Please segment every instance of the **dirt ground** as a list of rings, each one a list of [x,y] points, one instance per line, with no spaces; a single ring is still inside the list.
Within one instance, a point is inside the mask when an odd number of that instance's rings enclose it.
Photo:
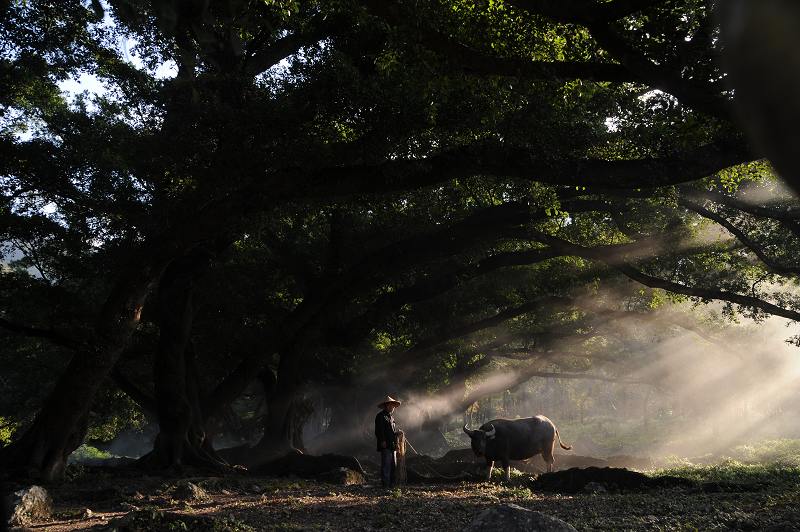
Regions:
[[[409,486],[387,491],[370,484],[359,486],[341,486],[291,478],[257,478],[246,476],[188,478],[206,491],[207,498],[187,501],[176,498],[176,487],[183,481],[173,478],[145,477],[87,469],[76,475],[69,484],[47,487],[55,502],[55,516],[48,521],[34,523],[31,529],[46,531],[89,530],[221,530],[240,531],[265,530],[460,530],[485,508],[503,502],[510,502],[558,517],[582,530],[800,530],[800,490],[796,481],[797,470],[766,477],[743,492],[727,491],[708,493],[690,488],[659,489],[640,493],[633,492],[566,495],[537,492],[530,488],[532,476],[519,475],[508,484],[498,482],[463,482],[454,484]]]

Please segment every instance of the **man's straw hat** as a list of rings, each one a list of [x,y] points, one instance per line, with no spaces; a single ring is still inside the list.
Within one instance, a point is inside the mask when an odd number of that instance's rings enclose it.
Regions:
[[[395,399],[387,395],[382,402],[378,404],[378,408],[383,408],[387,403],[391,403],[395,405],[395,406],[399,406],[401,405],[401,401]]]

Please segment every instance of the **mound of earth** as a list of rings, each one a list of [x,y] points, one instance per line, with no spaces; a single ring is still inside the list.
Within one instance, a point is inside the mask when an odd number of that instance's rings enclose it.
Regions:
[[[366,474],[359,461],[355,457],[335,454],[326,454],[318,456],[298,453],[289,453],[284,456],[251,469],[251,473],[259,475],[278,476],[294,475],[301,478],[315,478],[322,474],[341,468],[347,468],[362,474]]]
[[[589,467],[587,468],[576,468],[539,475],[532,483],[532,488],[538,490],[574,494],[583,490],[587,484],[594,483],[601,484],[610,489],[630,491],[641,491],[649,488],[651,479],[644,474],[622,468],[599,467]]]
[[[474,462],[476,458],[474,453],[470,447],[465,449],[456,449],[448,451],[447,453],[437,460],[443,462]]]
[[[766,489],[764,485],[759,483],[711,482],[700,483],[683,477],[669,476],[649,477],[641,473],[623,468],[599,467],[590,467],[586,468],[574,468],[540,475],[530,483],[530,487],[535,490],[574,494],[584,491],[597,492],[599,486],[608,491],[635,491],[640,492],[655,489],[683,488],[706,493],[734,492],[738,493],[757,492]]]
[[[652,468],[653,464],[649,457],[640,457],[629,455],[619,455],[602,458],[578,455],[572,453],[556,454],[554,464],[556,471],[574,468],[603,467],[645,469]],[[481,464],[486,464],[483,460],[476,457],[470,448],[450,450],[445,455],[438,459],[436,463],[458,463]],[[519,471],[532,474],[540,474],[546,472],[546,465],[541,456],[537,455],[525,461],[512,461],[510,465]]]
[[[423,455],[423,456],[406,457],[406,477],[408,483],[429,483],[456,482],[468,480],[476,480],[480,478],[480,468],[473,464],[464,462],[446,461],[443,459],[435,459],[431,457]]]

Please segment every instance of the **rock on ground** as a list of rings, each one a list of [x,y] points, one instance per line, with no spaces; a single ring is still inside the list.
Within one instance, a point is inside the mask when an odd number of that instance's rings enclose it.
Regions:
[[[26,526],[34,520],[49,518],[52,513],[52,499],[45,489],[39,486],[34,485],[29,488],[23,489],[13,493],[10,498],[11,516],[8,522],[8,526]]]
[[[340,467],[321,474],[316,478],[320,481],[326,482],[339,485],[362,485],[366,483],[366,477],[361,473],[345,467]]]
[[[503,504],[494,506],[483,511],[465,528],[463,532],[576,532],[576,528],[557,518],[513,504]]]
[[[198,501],[207,500],[209,497],[205,490],[193,483],[188,481],[181,481],[176,487],[173,494],[175,499],[187,501]]]

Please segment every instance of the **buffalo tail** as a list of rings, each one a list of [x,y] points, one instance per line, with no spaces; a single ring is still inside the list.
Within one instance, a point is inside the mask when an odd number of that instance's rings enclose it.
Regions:
[[[573,447],[564,444],[561,440],[560,435],[558,429],[556,429],[556,435],[558,439],[560,447],[565,450],[571,450],[572,448]]]

